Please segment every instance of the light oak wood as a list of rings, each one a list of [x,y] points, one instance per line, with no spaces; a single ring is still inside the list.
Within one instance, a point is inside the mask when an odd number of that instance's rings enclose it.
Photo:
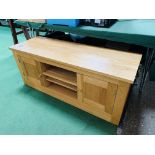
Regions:
[[[77,87],[74,86],[70,84],[66,83],[62,81],[56,80],[58,79],[50,78],[45,79],[48,81],[59,85],[65,87],[74,91],[77,91]]]
[[[95,72],[93,73],[87,70],[87,71],[80,69],[74,66],[71,66],[67,64],[63,65],[65,64],[58,62],[48,60],[50,59],[44,58],[43,60],[43,58],[36,55],[35,56],[31,54],[27,54],[25,53],[14,49],[13,51],[17,53],[20,52],[20,56],[25,57],[31,59],[32,59],[33,56],[33,58],[36,62],[40,62],[50,65],[66,69],[67,70],[68,70],[79,73],[79,74],[84,75],[90,76],[95,78],[101,80],[108,82],[114,83],[117,84],[119,83],[119,80],[108,76],[104,76],[96,73]],[[46,67],[44,66],[44,68],[48,68]]]
[[[81,102],[83,102],[83,97],[81,96],[83,96],[82,92],[83,86],[82,84],[83,80],[83,75],[79,73],[77,73],[77,81],[78,95],[78,100]]]
[[[114,50],[96,47],[78,44],[79,43],[72,43],[64,41],[57,40],[45,38],[37,37],[11,47],[12,50],[17,50],[26,53],[35,55],[46,58],[55,62],[63,63],[64,65],[66,64],[70,66],[74,66],[74,67],[92,72],[110,77],[130,83],[133,83],[134,80],[136,75],[139,64],[141,59],[141,55],[139,54],[129,53],[121,51]]]
[[[103,81],[93,78],[85,76],[83,82],[84,87],[83,92],[84,103],[88,103],[104,108],[105,112],[110,113],[111,115],[113,107],[114,104],[117,91],[117,85],[115,84],[113,84]]]
[[[108,84],[107,82],[100,80],[92,78],[88,76],[84,76],[84,79],[83,80],[88,83],[92,84],[96,84],[94,85],[99,87],[102,86],[103,88],[107,88]]]
[[[43,74],[50,77],[55,78],[64,82],[67,82],[68,83],[76,86],[77,84],[76,74],[73,72],[63,69],[56,67],[51,67],[50,69],[43,73]]]
[[[105,100],[106,100],[105,106],[105,110],[106,112],[111,114],[113,110],[113,107],[115,102],[116,96],[118,85],[114,84],[109,82],[108,84],[107,91],[107,95]]]
[[[81,109],[94,115],[117,125],[119,123],[131,84],[134,80],[141,57],[141,55],[137,54],[128,53],[120,51],[106,49],[94,47],[61,41],[43,38],[35,38],[20,44],[11,47],[25,84],[26,84],[36,89],[59,99],[69,104]]]
[[[127,83],[121,81],[120,80],[119,85],[117,92],[115,103],[113,108],[113,112],[112,115],[111,120],[114,124],[118,124],[120,120],[123,110],[125,103],[126,102],[129,91],[131,85]]]
[[[75,91],[71,91],[71,90],[59,85],[53,83],[47,88],[50,90],[54,90],[52,91],[59,92],[61,94],[63,94],[72,98],[76,98],[75,99],[77,98],[77,93]]]

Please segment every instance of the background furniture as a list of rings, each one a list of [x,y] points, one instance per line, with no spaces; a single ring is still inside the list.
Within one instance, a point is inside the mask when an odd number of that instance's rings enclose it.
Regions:
[[[39,23],[16,20],[15,23],[22,26],[31,26],[32,28],[45,29],[59,31],[72,33],[81,35],[110,40],[120,42],[124,42],[130,44],[134,44],[150,48],[155,48],[155,43],[154,45],[155,39],[155,20],[123,20],[117,21],[114,25],[109,28],[103,28],[88,26],[68,27],[68,26],[48,25],[45,23]]]
[[[15,44],[19,43],[18,42],[18,37],[16,36],[22,33],[24,33],[25,37],[27,40],[30,39],[29,33],[28,32],[27,27],[23,26],[21,26],[21,29],[23,29],[17,32],[16,30],[16,26],[13,19],[9,19],[8,21],[11,31],[14,43]]]
[[[48,25],[45,23],[37,23],[18,20],[15,23],[22,26],[28,26],[32,27],[36,29],[51,31],[59,31],[71,33],[86,36],[98,38],[105,39],[118,42],[123,42],[125,43],[138,45],[146,47],[146,51],[142,51],[143,53],[143,61],[144,59],[143,67],[142,76],[140,84],[140,89],[138,90],[142,91],[144,84],[145,80],[150,69],[151,63],[153,59],[154,55],[154,50],[155,46],[154,41],[155,43],[155,20],[121,20],[117,21],[114,25],[109,28],[102,28],[87,26],[72,27],[53,25]]]
[[[12,19],[8,19],[8,21],[11,31],[14,43],[15,44],[19,43],[18,42],[18,37],[17,37],[19,34],[24,33],[24,35],[27,40],[31,38],[31,37],[36,35],[37,36],[39,35],[39,31],[38,29],[34,29],[33,31],[33,27],[31,30],[31,26],[30,28],[27,23],[27,26],[22,26],[21,24],[21,29],[23,30],[16,32],[16,28],[19,24],[16,24],[14,21],[16,20]],[[36,23],[41,23],[41,24],[45,23],[45,20],[43,19],[20,19],[22,20],[18,20],[20,21]],[[32,31],[31,34],[31,35],[30,37],[29,31]],[[36,33],[35,35],[33,34]],[[29,30],[28,29],[29,27]]]

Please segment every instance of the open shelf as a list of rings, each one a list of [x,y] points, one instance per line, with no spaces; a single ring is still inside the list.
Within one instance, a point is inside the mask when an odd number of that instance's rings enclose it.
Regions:
[[[44,72],[43,71],[43,75],[45,75],[58,80],[65,82],[69,84],[71,84],[75,86],[77,86],[77,84],[76,73],[71,71],[69,71],[65,69],[60,68],[53,66],[52,65],[49,69]]]
[[[72,90],[75,91],[77,91],[77,87],[73,85],[67,83],[53,78],[49,78],[49,76],[46,80],[49,82],[51,82],[59,85]]]
[[[51,88],[49,89],[54,91],[65,95],[76,99],[77,97],[77,92],[71,90],[62,86],[58,85],[54,83],[52,83],[47,87],[49,88]]]
[[[42,85],[46,87],[52,91],[54,91],[63,95],[65,95],[69,97],[76,98],[77,100],[77,76],[76,72],[70,71],[69,70],[58,67],[51,65],[43,63],[42,64],[42,73],[40,74],[44,75],[40,77],[42,77]]]

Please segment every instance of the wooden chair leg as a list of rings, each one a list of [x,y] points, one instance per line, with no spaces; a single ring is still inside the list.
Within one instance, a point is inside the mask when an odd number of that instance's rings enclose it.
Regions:
[[[13,19],[10,19],[8,20],[11,31],[14,43],[15,44],[19,43],[18,42],[18,39],[17,38],[15,26],[13,22]]]
[[[39,36],[39,30],[36,30],[36,36]]]
[[[30,36],[26,27],[23,26],[21,27],[22,29],[26,39],[29,40],[30,38]]]
[[[8,20],[12,35],[14,43],[15,44],[19,43],[18,42],[18,40],[17,35],[22,33],[23,32],[25,37],[27,40],[30,39],[30,38],[27,28],[23,26],[20,28],[22,28],[22,32],[16,32],[16,29],[13,19],[10,19]]]

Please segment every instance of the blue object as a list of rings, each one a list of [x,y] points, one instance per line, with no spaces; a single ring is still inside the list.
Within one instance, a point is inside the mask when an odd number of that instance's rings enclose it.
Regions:
[[[64,25],[62,26],[66,25],[65,26],[75,27],[79,25],[80,20],[78,19],[47,19],[47,24],[52,25]]]

